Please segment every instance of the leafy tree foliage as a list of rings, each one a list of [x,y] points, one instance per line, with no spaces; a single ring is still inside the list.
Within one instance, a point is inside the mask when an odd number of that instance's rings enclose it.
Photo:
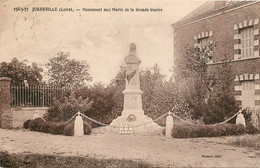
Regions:
[[[52,57],[46,65],[46,66],[48,70],[49,79],[49,83],[52,84],[58,85],[62,87],[74,87],[83,85],[92,80],[92,79],[89,73],[89,64],[88,64],[84,61],[78,61],[74,59],[69,59],[70,53],[60,52],[57,57]]]
[[[239,109],[239,107],[236,102],[235,97],[231,90],[231,85],[234,78],[231,73],[231,66],[228,62],[224,61],[224,63],[220,66],[216,68],[215,84],[213,85],[212,90],[209,94],[209,98],[207,104],[207,108],[206,112],[203,117],[205,123],[217,123],[221,122],[236,113]]]
[[[191,110],[191,114],[193,119],[202,119],[207,124],[211,124],[220,122],[231,116],[238,111],[239,107],[236,103],[235,98],[231,90],[231,84],[234,79],[231,73],[231,66],[227,60],[223,60],[223,64],[215,68],[210,68],[208,62],[211,58],[211,54],[213,50],[213,44],[212,44],[202,50],[197,47],[186,48],[186,52],[183,58],[179,61],[175,70],[176,74],[177,74],[176,79],[178,83],[179,93],[184,99],[188,104]]]
[[[68,120],[75,114],[79,111],[83,113],[84,113],[92,107],[93,101],[90,101],[89,98],[82,98],[81,96],[77,97],[76,98],[75,93],[74,91],[70,93],[67,93],[70,95],[66,95],[62,97],[56,99],[55,97],[54,102],[48,111],[47,115],[45,117],[48,119],[46,120],[57,121],[66,121]]]
[[[51,109],[51,113],[48,117],[55,118],[64,120],[72,116],[78,110],[84,113],[88,116],[97,120],[104,123],[109,123],[118,116],[120,115],[123,110],[124,98],[122,91],[125,89],[126,79],[125,67],[121,66],[120,70],[116,76],[107,87],[99,83],[96,83],[92,86],[85,86],[73,89],[73,93],[65,93],[66,97],[60,100],[55,102]],[[143,109],[146,115],[150,116],[154,119],[165,113],[174,107],[173,106],[181,108],[187,108],[184,104],[178,103],[180,102],[176,96],[177,90],[172,79],[166,80],[164,75],[162,74],[158,65],[157,64],[150,68],[140,72],[141,85],[141,89],[143,92],[142,99],[143,105]],[[174,112],[182,116],[185,114],[181,110]],[[158,123],[163,125],[165,122],[162,120]],[[167,106],[166,101],[170,101],[171,104]],[[62,112],[65,111],[68,115],[66,115]]]
[[[112,115],[111,114],[112,109],[114,105],[114,103],[112,99],[113,98],[113,94],[112,90],[108,87],[106,87],[100,83],[96,83],[92,86],[88,87],[82,87],[78,89],[76,89],[75,93],[76,97],[88,98],[89,100],[93,102],[92,107],[86,110],[85,109],[85,114],[90,117],[102,122],[107,123],[109,123],[114,119]]]
[[[32,65],[26,65],[28,64],[26,60],[22,61],[20,61],[16,58],[13,58],[10,63],[4,62],[3,61],[0,65],[0,77],[8,77],[12,79],[11,83],[14,85],[19,85],[23,84],[30,85],[34,85],[41,84],[42,82],[42,74],[43,70],[40,66],[35,63],[30,64]]]
[[[126,84],[126,70],[124,66],[120,66],[120,70],[115,77],[111,82],[108,87],[113,93],[112,101],[114,102],[114,105],[111,112],[112,116],[115,118],[120,115],[123,110],[124,100],[124,96],[122,92],[123,91],[124,91]]]
[[[165,113],[173,107],[174,101],[175,100],[174,96],[175,88],[172,80],[166,81],[165,79],[165,75],[162,75],[159,67],[156,63],[152,68],[141,71],[141,76],[140,74],[141,82],[141,89],[143,92],[143,96],[142,94],[143,100],[143,108],[146,114],[151,117],[155,118]],[[171,103],[172,104],[168,105],[172,107],[168,107],[166,101],[170,101]]]
[[[114,94],[110,88],[103,85],[99,83],[96,83],[91,86],[84,86],[77,88],[72,89],[74,90],[67,90],[63,97],[57,98],[54,102],[49,111],[47,118],[51,120],[60,121],[65,121],[69,119],[78,111],[98,121],[105,123],[109,123],[115,118],[111,114],[112,109],[114,105],[113,96]]]
[[[145,71],[140,71],[140,80],[141,90],[143,91],[142,98],[142,102],[144,113],[154,119],[165,113],[171,109],[175,106],[179,105],[181,107],[185,107],[180,104],[176,95],[177,89],[172,79],[166,80],[159,67],[156,63],[152,68],[144,70]],[[115,104],[111,112],[116,115],[114,116],[120,115],[123,110],[123,106],[124,98],[122,92],[125,88],[125,68],[122,66],[120,71],[110,85],[113,88],[114,92],[113,100]],[[170,101],[170,105],[167,105],[166,101]],[[175,112],[179,114],[180,110]],[[183,116],[185,113],[180,114]]]

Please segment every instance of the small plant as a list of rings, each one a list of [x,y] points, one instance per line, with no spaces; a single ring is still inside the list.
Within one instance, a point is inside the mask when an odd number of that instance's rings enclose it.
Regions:
[[[251,122],[248,122],[246,126],[247,133],[250,134],[255,134],[260,133],[260,129],[259,131]]]

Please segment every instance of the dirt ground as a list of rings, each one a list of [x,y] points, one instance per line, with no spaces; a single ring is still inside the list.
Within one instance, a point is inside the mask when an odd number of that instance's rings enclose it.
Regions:
[[[235,147],[227,144],[228,142],[236,137],[203,138],[183,139],[179,139],[167,138],[162,135],[123,135],[106,131],[102,128],[94,128],[91,135],[86,135],[82,137],[71,137],[58,135],[54,135],[37,132],[33,132],[28,130],[10,130],[0,129],[0,149],[12,153],[34,153],[70,156],[88,156],[98,158],[108,158],[125,159],[140,160],[151,163],[157,166],[164,167],[168,166],[173,167],[244,167],[260,167],[260,151],[244,148]]]

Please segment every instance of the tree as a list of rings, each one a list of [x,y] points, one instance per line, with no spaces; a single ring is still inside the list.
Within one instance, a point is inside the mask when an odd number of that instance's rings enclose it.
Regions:
[[[69,94],[62,97],[56,98],[54,98],[54,102],[53,103],[49,109],[45,117],[48,119],[46,120],[59,121],[67,121],[75,114],[79,111],[82,113],[84,113],[92,107],[93,101],[90,101],[89,98],[84,98],[80,96],[76,96],[74,91],[73,91],[69,93]]]
[[[239,111],[239,106],[237,105],[235,97],[231,90],[231,85],[234,78],[231,73],[231,66],[228,61],[224,61],[222,65],[216,68],[215,84],[213,85],[212,90],[210,93],[207,104],[208,104],[204,116],[203,114],[203,119],[206,124],[217,123],[221,122],[234,114]]]
[[[57,57],[52,57],[46,65],[46,66],[48,70],[49,79],[49,83],[51,84],[58,85],[62,87],[74,87],[83,85],[92,80],[92,78],[89,73],[89,68],[90,68],[89,64],[85,61],[78,61],[73,59],[69,59],[70,53],[60,52]]]
[[[183,59],[178,62],[175,70],[176,74],[176,80],[178,81],[179,95],[181,95],[189,105],[189,107],[191,110],[191,114],[193,119],[201,119],[207,124],[211,124],[215,123],[220,122],[234,114],[238,111],[238,106],[236,103],[235,98],[230,89],[232,81],[234,80],[231,73],[231,66],[228,61],[224,60],[222,65],[216,68],[212,69],[209,68],[208,62],[211,58],[211,54],[215,45],[211,44],[205,48],[201,49],[194,47],[186,48],[186,52],[184,55]]]
[[[124,96],[122,92],[123,91],[124,91],[126,84],[126,68],[124,66],[120,66],[120,70],[119,71],[116,75],[115,78],[111,80],[111,82],[108,86],[109,90],[113,93],[113,96],[111,100],[114,102],[114,105],[112,109],[111,113],[114,117],[115,118],[120,115],[123,110],[124,100]]]
[[[159,67],[157,63],[151,68],[140,72],[140,75],[141,89],[143,92],[143,96],[142,94],[143,100],[143,108],[146,114],[151,117],[155,118],[161,115],[166,112],[167,112],[167,108],[165,103],[166,99],[171,99],[173,95],[171,95],[171,91],[167,92],[168,88],[165,81],[165,75],[162,75]]]
[[[112,109],[114,105],[114,103],[112,99],[113,97],[113,92],[107,87],[106,87],[100,83],[94,83],[93,86],[88,87],[86,86],[80,88],[75,90],[75,93],[76,97],[82,97],[83,99],[87,98],[91,101],[93,102],[92,107],[85,111],[85,113],[86,115],[99,121],[107,123],[110,123],[114,118],[111,114]]]
[[[34,63],[30,64],[32,65],[26,65],[28,64],[27,60],[25,60],[21,62],[16,58],[13,58],[10,63],[2,62],[0,65],[0,77],[8,77],[12,79],[11,83],[14,85],[19,85],[23,84],[28,85],[37,85],[42,83],[42,74],[43,70],[38,64]]]

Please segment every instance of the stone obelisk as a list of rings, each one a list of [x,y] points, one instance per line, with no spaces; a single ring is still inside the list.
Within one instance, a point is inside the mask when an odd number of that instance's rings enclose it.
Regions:
[[[162,128],[155,123],[151,118],[145,115],[144,116],[144,112],[142,108],[142,96],[141,96],[143,92],[140,89],[139,66],[141,62],[141,60],[137,57],[136,50],[136,45],[132,42],[129,47],[129,53],[124,59],[124,60],[126,64],[126,86],[124,92],[123,90],[124,98],[124,108],[122,112],[122,115],[115,119],[110,125],[110,126],[114,126],[114,130],[129,133],[152,133],[160,131]],[[129,129],[130,130],[125,130],[127,129],[121,127],[128,127]]]

